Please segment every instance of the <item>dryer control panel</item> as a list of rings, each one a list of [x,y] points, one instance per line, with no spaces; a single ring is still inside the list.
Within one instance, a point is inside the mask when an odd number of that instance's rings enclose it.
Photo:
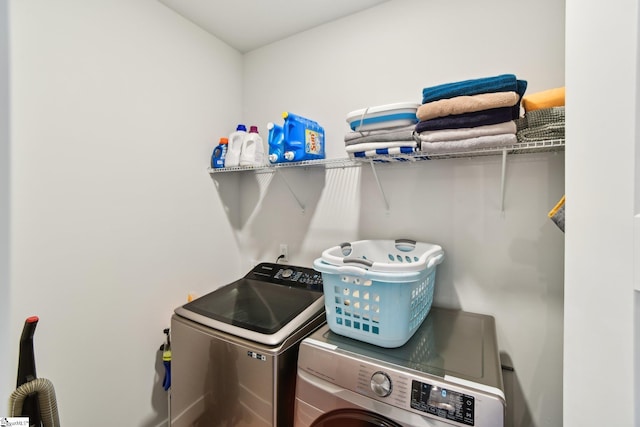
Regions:
[[[465,426],[476,426],[476,397],[469,392],[465,393],[463,388],[434,379],[432,380],[426,375],[420,377],[385,366],[367,363],[360,361],[356,364],[352,364],[350,359],[344,359],[338,368],[335,382],[356,392],[398,407],[420,412],[428,416],[440,418],[458,423]],[[351,371],[357,376],[352,377]]]
[[[413,380],[411,387],[411,408],[443,418],[463,424],[473,426],[474,424],[475,399],[473,396],[424,382]]]

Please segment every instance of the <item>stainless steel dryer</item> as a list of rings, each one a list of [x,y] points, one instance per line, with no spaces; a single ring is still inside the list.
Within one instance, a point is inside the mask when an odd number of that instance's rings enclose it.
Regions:
[[[404,346],[393,349],[383,348],[344,337],[331,332],[327,324],[301,342],[298,364],[295,416],[295,427],[364,427],[369,426],[388,427],[449,426],[504,427],[505,399],[494,317],[461,311],[432,307],[430,313],[416,333]]]
[[[172,357],[171,367],[170,422],[172,427],[209,426],[291,426],[293,422],[297,355],[300,341],[325,322],[324,301],[321,274],[312,269],[271,263],[262,263],[240,279],[176,309],[171,321]]]

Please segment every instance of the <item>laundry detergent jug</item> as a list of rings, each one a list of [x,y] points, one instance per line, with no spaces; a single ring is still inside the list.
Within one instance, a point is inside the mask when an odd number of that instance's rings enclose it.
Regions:
[[[271,163],[279,163],[284,161],[284,135],[282,126],[276,124],[272,122],[267,123],[268,135],[268,144],[269,154],[268,158]]]
[[[243,124],[238,124],[236,130],[229,135],[228,140],[228,147],[226,155],[225,163],[225,167],[235,167],[239,166],[240,158],[243,142],[247,134],[246,130],[246,126]]]
[[[262,166],[264,163],[264,151],[263,140],[259,134],[257,126],[251,126],[249,132],[244,139],[240,156],[240,166]]]
[[[224,137],[221,137],[218,145],[214,150],[212,154],[211,163],[211,168],[225,168],[225,160],[227,152],[228,146],[228,138]]]
[[[269,128],[269,158],[272,163],[287,162],[296,162],[310,160],[325,159],[325,136],[324,129],[317,122],[285,111],[282,116],[284,120],[284,124],[281,128],[273,123]]]

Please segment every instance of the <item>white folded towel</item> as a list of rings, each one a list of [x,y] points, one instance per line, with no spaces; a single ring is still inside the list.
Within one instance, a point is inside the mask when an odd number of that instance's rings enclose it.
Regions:
[[[496,135],[513,133],[514,135],[517,131],[517,127],[515,121],[508,121],[506,122],[490,125],[486,125],[468,128],[452,129],[447,129],[431,131],[424,131],[416,135],[419,140],[423,142],[440,142],[444,141],[468,139],[483,136]]]
[[[437,154],[458,152],[465,151],[471,151],[484,148],[498,148],[517,144],[517,139],[516,134],[511,134],[492,135],[458,140],[435,142],[422,142],[420,151],[424,153]]]

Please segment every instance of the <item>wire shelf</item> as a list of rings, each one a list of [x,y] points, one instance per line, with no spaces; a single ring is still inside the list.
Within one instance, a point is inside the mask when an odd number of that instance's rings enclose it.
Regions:
[[[244,172],[253,171],[257,173],[273,173],[280,169],[297,168],[323,167],[327,169],[355,167],[371,163],[389,163],[416,162],[430,160],[500,155],[504,153],[511,154],[523,154],[545,152],[563,151],[565,147],[565,139],[559,139],[522,143],[508,146],[485,148],[460,152],[434,153],[429,154],[418,152],[410,154],[390,155],[382,155],[364,158],[347,158],[329,159],[284,163],[273,164],[256,167],[252,166],[246,167],[212,168],[208,168],[208,173]]]

